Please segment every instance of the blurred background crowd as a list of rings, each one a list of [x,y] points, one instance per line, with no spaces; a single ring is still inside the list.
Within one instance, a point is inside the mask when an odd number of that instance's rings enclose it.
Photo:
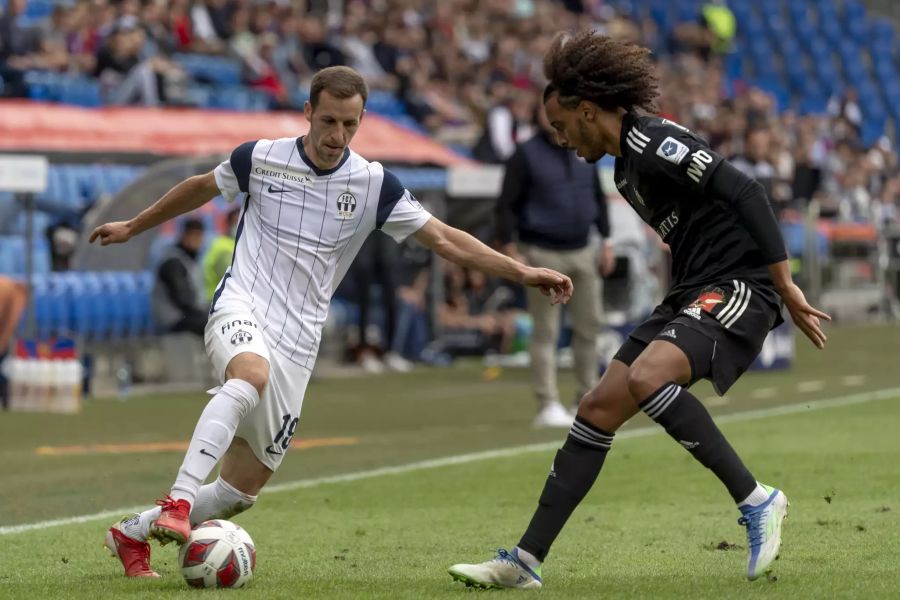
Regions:
[[[557,31],[590,29],[651,48],[658,63],[661,83],[660,114],[701,134],[718,151],[763,184],[785,229],[792,254],[799,255],[806,238],[790,238],[788,226],[808,219],[810,203],[827,222],[863,224],[880,233],[900,227],[900,173],[896,153],[900,94],[894,26],[885,18],[873,18],[858,0],[761,1],[563,0],[94,0],[50,1],[0,0],[0,87],[3,96],[95,106],[108,105],[193,107],[257,111],[301,110],[314,72],[330,65],[349,65],[362,73],[372,88],[368,109],[482,163],[501,164],[540,130],[537,119],[543,83],[542,58]],[[371,370],[411,368],[402,357],[421,359],[435,323],[444,330],[444,346],[513,353],[528,343],[521,292],[443,264],[441,298],[433,298],[432,269],[416,249],[373,242],[338,294],[351,299],[358,331],[350,334],[353,357]],[[56,228],[50,237],[54,271],[68,266],[57,251],[60,234]],[[484,241],[496,242],[490,223],[475,224]],[[72,249],[79,224],[70,222],[64,246]],[[372,336],[373,320],[380,321],[381,335]],[[875,236],[863,241],[874,248]]]
[[[603,0],[345,0],[303,0],[259,2],[244,0],[85,0],[51,5],[45,18],[22,18],[26,0],[8,0],[0,20],[0,70],[7,96],[28,95],[25,74],[35,70],[85,76],[99,81],[103,102],[115,104],[190,105],[196,101],[195,87],[217,78],[192,68],[188,56],[222,57],[240,65],[237,84],[263,93],[269,109],[301,109],[309,80],[319,68],[346,63],[362,73],[374,89],[390,93],[401,106],[410,124],[484,162],[501,162],[511,155],[515,145],[532,135],[542,77],[542,56],[557,31],[590,28],[653,48],[662,65],[662,114],[706,136],[715,148],[764,182],[779,212],[799,208],[809,198],[820,197],[826,214],[845,220],[896,223],[899,183],[894,146],[883,130],[863,137],[864,114],[855,90],[849,87],[830,97],[825,113],[803,115],[781,108],[775,96],[753,86],[726,80],[726,59],[735,32],[734,17],[724,5],[725,17],[704,12],[698,24],[682,24],[664,31],[650,14],[639,20]]]

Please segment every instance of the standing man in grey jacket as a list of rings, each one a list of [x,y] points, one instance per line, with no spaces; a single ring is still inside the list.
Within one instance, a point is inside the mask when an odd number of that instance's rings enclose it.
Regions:
[[[209,306],[205,297],[203,275],[199,259],[204,237],[204,226],[202,221],[190,218],[184,222],[179,240],[165,251],[158,266],[152,296],[152,304],[154,320],[158,328],[164,333],[188,331],[202,338],[207,323]]]
[[[537,111],[538,133],[518,147],[507,162],[501,193],[496,209],[497,235],[505,254],[533,266],[551,268],[570,276],[578,291],[569,303],[573,330],[572,346],[577,387],[574,404],[596,384],[599,359],[597,340],[601,325],[601,292],[599,271],[606,275],[612,272],[614,264],[607,207],[596,168],[556,144],[554,134],[542,106]],[[531,361],[534,391],[538,402],[538,412],[534,422],[534,427],[571,427],[573,416],[560,402],[556,374],[556,353],[560,329],[560,309],[558,305],[549,306],[528,289],[527,302],[534,325],[531,347]],[[595,231],[600,237],[599,249]]]

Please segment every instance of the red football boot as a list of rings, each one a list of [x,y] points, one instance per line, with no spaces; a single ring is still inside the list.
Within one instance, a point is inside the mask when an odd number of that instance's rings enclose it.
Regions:
[[[122,522],[133,517],[128,517],[110,527],[105,538],[105,545],[112,555],[120,560],[125,570],[125,577],[160,577],[157,573],[151,569],[149,564],[150,552],[150,545],[145,541],[141,541],[127,536],[122,529]]]
[[[191,507],[190,503],[183,499],[175,500],[167,495],[164,499],[156,501],[158,505],[162,507],[161,515],[150,525],[150,536],[158,540],[164,545],[172,541],[182,544],[189,538],[192,529],[189,519]]]

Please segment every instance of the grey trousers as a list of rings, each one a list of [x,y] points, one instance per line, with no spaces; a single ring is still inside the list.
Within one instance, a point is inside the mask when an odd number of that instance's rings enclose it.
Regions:
[[[601,284],[598,272],[596,244],[591,243],[583,249],[559,251],[531,246],[523,246],[523,255],[531,266],[554,269],[569,276],[573,280],[574,294],[568,304],[573,328],[572,346],[578,398],[596,386],[599,357],[597,339],[601,326]],[[559,400],[557,380],[556,349],[559,337],[561,305],[551,305],[549,299],[536,288],[527,288],[528,309],[533,319],[533,334],[531,342],[531,363],[534,391],[540,407]]]

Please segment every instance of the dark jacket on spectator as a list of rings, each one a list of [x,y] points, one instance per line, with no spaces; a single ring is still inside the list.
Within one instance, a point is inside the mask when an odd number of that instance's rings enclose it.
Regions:
[[[208,308],[204,291],[202,271],[198,263],[196,254],[179,245],[174,245],[167,250],[163,256],[157,271],[157,276],[152,293],[152,303],[155,323],[164,331],[182,329],[181,324],[186,321],[192,324],[205,324]],[[200,329],[202,334],[202,326],[183,328],[190,330]]]
[[[512,243],[514,231],[518,233],[518,242],[556,250],[573,250],[583,248],[589,243],[591,229],[594,225],[602,236],[608,237],[610,231],[606,201],[600,185],[596,167],[580,159],[572,152],[554,144],[543,131],[518,146],[515,152],[506,163],[506,170],[497,209],[497,234],[501,244]]]

